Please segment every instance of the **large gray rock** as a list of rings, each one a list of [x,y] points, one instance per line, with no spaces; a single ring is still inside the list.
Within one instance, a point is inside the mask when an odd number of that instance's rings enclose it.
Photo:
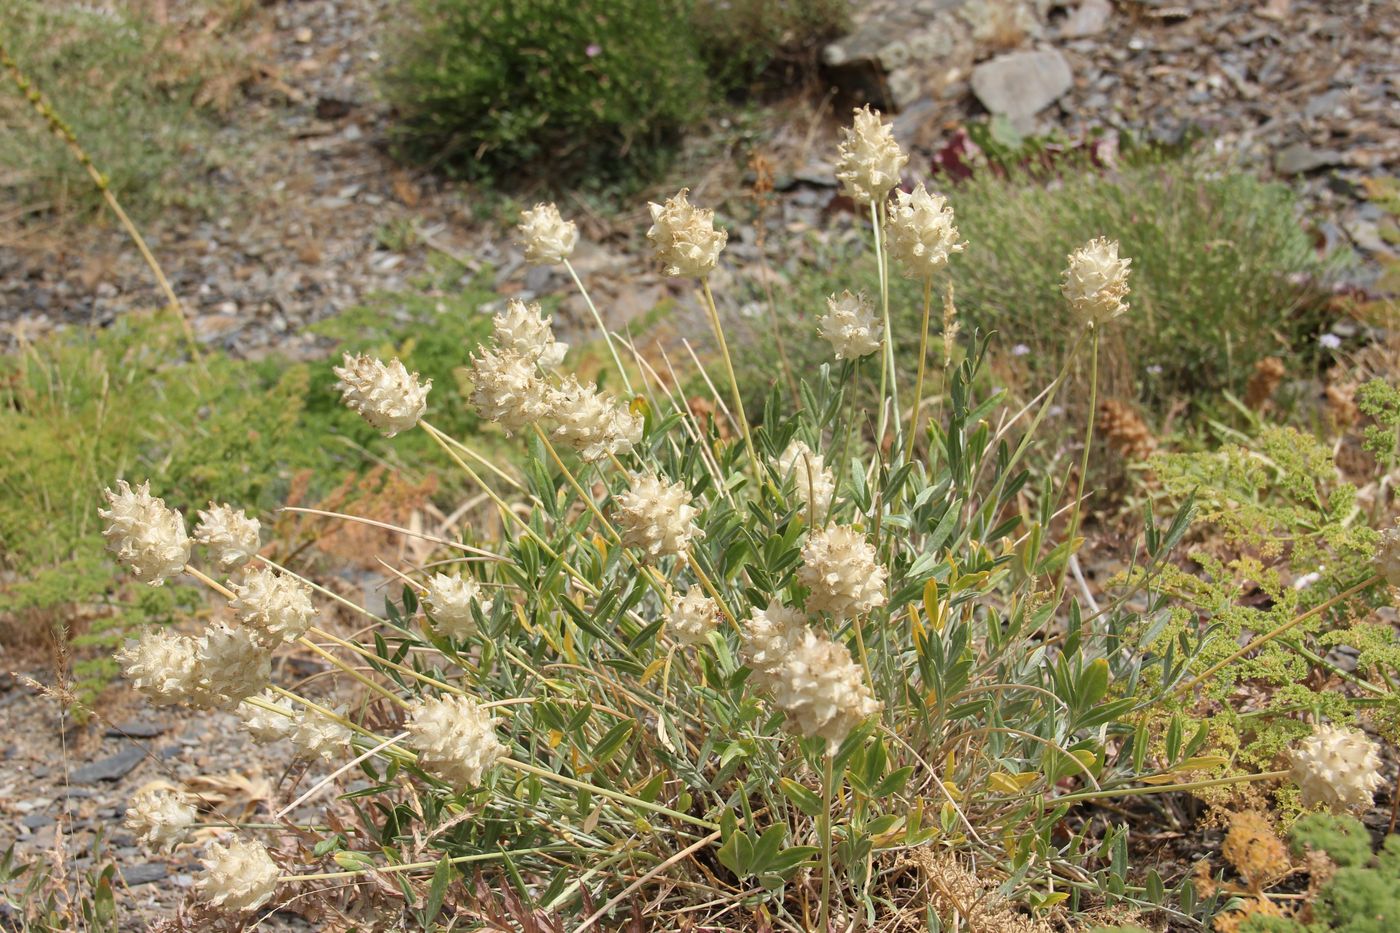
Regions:
[[[973,68],[971,83],[973,92],[986,109],[994,114],[1004,115],[1019,129],[1028,130],[1031,118],[1070,89],[1073,79],[1068,62],[1057,49],[1007,53]]]

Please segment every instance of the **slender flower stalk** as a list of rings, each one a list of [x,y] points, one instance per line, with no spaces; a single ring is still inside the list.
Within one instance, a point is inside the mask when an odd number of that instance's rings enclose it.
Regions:
[[[923,300],[923,307],[916,383],[911,413],[909,433],[906,442],[905,461],[912,460],[914,448],[918,433],[918,426],[925,376],[930,328],[932,289],[932,274],[924,277]]]
[[[617,350],[612,334],[605,325],[599,312],[594,303],[581,278],[568,258],[563,258],[563,265],[570,274],[599,330],[604,339],[627,394],[632,397],[635,393],[626,368],[623,364]]]

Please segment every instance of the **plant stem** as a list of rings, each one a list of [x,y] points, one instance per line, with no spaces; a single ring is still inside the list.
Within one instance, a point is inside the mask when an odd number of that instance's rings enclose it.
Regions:
[[[1094,430],[1097,401],[1097,386],[1100,328],[1094,325],[1091,332],[1090,373],[1091,382],[1087,421],[1076,492],[1071,515],[1067,539],[1069,551],[1061,568],[1052,603],[1057,605],[1062,597],[1070,564],[1069,557],[1075,553],[1074,540],[1078,532]]]
[[[912,406],[911,421],[906,446],[906,461],[912,460],[913,450],[917,436],[918,420],[926,369],[926,360],[930,323],[932,288],[932,275],[927,275],[924,284],[923,309],[919,356],[915,393]]]
[[[556,772],[510,758],[504,758],[499,761],[501,765],[557,783],[622,802],[635,807],[666,815],[678,820],[684,821],[711,831],[719,829],[717,824],[617,791],[602,787],[562,775]]]
[[[1193,790],[1249,782],[1269,780],[1280,780],[1288,777],[1290,772],[1286,770],[1242,775],[1196,782],[1162,785],[1152,785],[1109,790],[1089,791],[1052,798],[1049,802],[1056,804],[1081,801],[1145,795]]]
[[[751,467],[754,471],[756,479],[761,479],[761,469],[752,439],[749,423],[744,410],[741,391],[734,370],[727,342],[707,276],[701,278],[701,284],[710,321],[720,349],[732,390],[735,412],[749,455]]]
[[[829,751],[824,755],[823,800],[823,812],[821,829],[823,852],[823,864],[821,901],[819,907],[819,923],[818,930],[822,933],[830,933],[831,901],[831,894],[833,870],[832,861],[832,799],[834,795],[834,756]]]
[[[282,876],[280,882],[291,882],[338,879],[376,872],[388,874],[409,871],[435,868],[439,861],[425,861],[334,872],[312,873]],[[460,856],[449,859],[449,863],[455,865],[515,856],[535,854],[558,851],[570,851],[577,847],[557,844],[548,846]]]
[[[563,263],[577,286],[603,337],[620,375],[628,396],[634,395],[634,390],[614,344],[610,333],[604,324],[599,313],[581,279],[572,265],[568,258],[564,258]]]
[[[878,426],[875,441],[877,451],[882,449],[888,417],[885,396],[887,388],[890,394],[890,401],[895,423],[899,423],[899,409],[897,397],[897,379],[894,367],[893,336],[889,312],[888,278],[882,231],[880,206],[873,200],[870,205],[878,272],[883,324],[883,346],[879,398],[880,409],[877,422]]]

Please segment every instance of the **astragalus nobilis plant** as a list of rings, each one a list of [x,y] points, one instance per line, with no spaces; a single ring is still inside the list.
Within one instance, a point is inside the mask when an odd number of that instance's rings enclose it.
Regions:
[[[324,898],[324,910],[353,912],[357,887],[423,928],[455,911],[465,928],[507,914],[538,929],[787,930],[957,928],[986,905],[956,903],[939,873],[955,870],[1017,906],[1026,930],[1073,925],[1070,911],[1115,904],[1199,927],[1214,906],[1185,882],[1130,863],[1125,799],[1221,788],[1302,786],[1305,804],[1364,806],[1380,779],[1371,740],[1314,719],[1320,736],[1272,770],[1236,770],[1205,746],[1208,731],[1175,714],[1209,630],[1157,650],[1149,632],[1174,611],[1156,575],[1187,528],[1190,509],[1148,529],[1133,572],[1098,604],[1076,571],[1083,482],[1030,484],[1026,456],[1069,368],[1028,406],[1013,410],[976,378],[987,338],[958,335],[946,264],[977,261],[940,195],[896,188],[907,160],[877,113],[860,110],[839,149],[837,179],[871,221],[875,268],[850,270],[851,290],[833,296],[811,339],[831,342],[831,362],[803,380],[795,406],[773,394],[759,423],[747,418],[709,282],[727,237],[685,191],[652,208],[648,238],[665,273],[693,280],[714,332],[713,406],[731,427],[701,421],[623,336],[602,331],[623,394],[609,394],[567,372],[567,355],[538,306],[514,302],[496,318],[493,341],[466,358],[474,407],[519,440],[525,467],[515,476],[433,426],[430,387],[398,362],[348,356],[336,370],[345,402],[388,436],[419,429],[495,504],[507,533],[495,542],[442,542],[441,561],[402,568],[403,595],[378,615],[259,555],[257,524],[230,505],[212,505],[190,541],[182,518],[142,485],[109,492],[107,540],[117,556],[152,586],[185,572],[227,599],[227,617],[197,636],[152,630],[119,655],[131,683],[154,702],[236,710],[256,742],[288,738],[303,756],[329,761],[358,819],[315,828],[289,822],[290,805],[256,828],[227,824],[228,842],[212,847],[198,891],[206,911],[266,911],[291,898]],[[1130,321],[1130,262],[1110,239],[1095,239],[1069,257],[1062,291],[1084,324],[1074,355],[1096,364],[1101,329]],[[895,271],[923,282],[922,352],[914,385],[899,385],[889,340],[889,281]],[[332,666],[360,699],[349,712],[271,683],[270,658],[284,648],[312,652]],[[520,231],[531,262],[568,264],[578,233],[550,204],[528,212]],[[136,801],[131,820],[150,844],[174,845],[193,822],[179,798]],[[364,622],[363,635],[344,639],[318,626],[318,606],[334,599]],[[879,383],[878,411],[855,406],[857,379]],[[1345,598],[1381,585],[1374,574]]]

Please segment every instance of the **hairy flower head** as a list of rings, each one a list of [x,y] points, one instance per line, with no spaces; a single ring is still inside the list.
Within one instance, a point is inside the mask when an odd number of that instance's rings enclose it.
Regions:
[[[830,509],[835,490],[835,481],[832,472],[826,468],[823,457],[813,452],[802,440],[793,439],[778,459],[778,472],[784,480],[791,479],[813,525],[819,525],[825,521]]]
[[[131,799],[124,824],[135,836],[138,842],[156,849],[171,849],[184,838],[196,819],[196,810],[180,792],[158,787],[140,792]]]
[[[704,276],[714,269],[727,240],[727,232],[714,226],[714,210],[695,207],[688,202],[688,189],[684,188],[663,204],[649,203],[653,223],[647,234],[654,246],[657,257],[665,267],[665,273],[670,276]]]
[[[692,585],[684,597],[674,601],[667,623],[667,632],[684,645],[699,646],[704,644],[708,635],[717,628],[719,609],[715,600],[706,595],[700,586]]]
[[[499,423],[511,434],[521,432],[550,413],[547,385],[539,378],[535,361],[513,350],[484,349],[471,357],[473,387],[471,403],[483,418]]]
[[[110,524],[102,531],[109,550],[140,579],[152,585],[162,585],[165,580],[182,572],[189,559],[191,547],[181,513],[166,506],[163,499],[150,496],[149,480],[134,489],[126,482],[120,480],[116,493],[107,488],[104,494],[111,507],[106,510],[99,509],[99,515]]]
[[[232,913],[255,910],[265,904],[275,894],[280,874],[279,870],[264,846],[255,841],[232,838],[227,845],[212,844],[203,862],[205,871],[196,885],[200,896],[211,905]]]
[[[230,605],[242,625],[253,631],[259,643],[268,648],[275,648],[283,643],[296,640],[308,630],[316,614],[307,585],[291,575],[277,573],[264,565],[245,571],[241,580],[232,584],[234,595]]]
[[[474,635],[477,629],[472,605],[479,605],[483,616],[489,614],[492,608],[492,600],[482,598],[482,587],[474,579],[457,574],[449,575],[437,572],[427,583],[423,604],[439,632],[450,638],[461,639]]]
[[[343,755],[350,746],[354,733],[340,722],[314,709],[303,708],[296,711],[288,737],[303,757],[331,760]]]
[[[818,320],[819,334],[831,344],[837,359],[856,359],[873,353],[881,347],[882,324],[868,298],[862,293],[856,293],[846,290],[839,294],[832,294],[827,299],[827,311]]]
[[[797,581],[810,590],[805,607],[810,612],[828,611],[833,617],[844,619],[863,614],[885,604],[887,597],[885,590],[886,570],[877,562],[874,549],[864,535],[850,526],[834,525],[823,529],[812,529],[802,549],[803,564],[797,570]]]
[[[1082,321],[1089,327],[1102,325],[1127,311],[1129,305],[1123,300],[1129,291],[1128,281],[1130,258],[1119,259],[1119,243],[1100,236],[1090,241],[1069,255],[1061,291]]]
[[[912,192],[896,190],[889,206],[887,229],[891,253],[908,278],[928,278],[946,265],[951,255],[963,251],[966,244],[960,241],[952,210],[942,195],[929,193],[921,181]]]
[[[198,512],[199,521],[194,530],[194,539],[207,549],[210,557],[220,569],[227,572],[247,562],[260,548],[260,524],[256,519],[248,518],[243,509],[235,509],[227,504],[215,504],[211,502],[209,510]]]
[[[704,535],[693,521],[699,511],[690,505],[691,496],[682,483],[667,483],[653,472],[631,474],[629,490],[615,497],[615,515],[623,546],[639,549],[651,559],[684,553],[692,540]]]
[[[221,622],[209,626],[197,641],[195,662],[200,694],[190,701],[195,705],[234,709],[243,700],[263,690],[271,679],[271,653],[260,645],[253,632],[245,628],[233,628]]]
[[[387,364],[369,356],[345,353],[342,366],[332,368],[338,379],[336,387],[342,394],[342,401],[374,427],[390,437],[414,427],[426,412],[426,398],[431,387],[431,380],[421,380],[417,372],[410,374],[400,360],[396,359]]]
[[[520,242],[525,246],[525,262],[534,265],[544,265],[561,263],[571,255],[576,245],[578,235],[576,223],[569,221],[564,221],[555,203],[538,203],[534,208],[523,211],[517,228]]]
[[[1375,790],[1382,784],[1378,746],[1360,731],[1320,724],[1311,735],[1301,740],[1291,753],[1291,777],[1300,789],[1303,806],[1312,807],[1320,804],[1337,811],[1370,806]]]
[[[237,707],[236,712],[244,729],[254,741],[260,744],[268,744],[289,737],[295,727],[294,712],[290,705],[269,692],[264,692],[258,696],[263,703],[276,707],[280,712],[268,709],[261,705],[254,705],[246,700]]]
[[[544,315],[540,303],[526,303],[518,299],[510,299],[505,310],[493,318],[493,333],[496,344],[502,350],[515,352],[546,369],[553,368],[562,362],[568,348],[567,344],[556,342],[551,326],[552,318]]]
[[[855,111],[852,126],[842,129],[842,141],[839,147],[836,175],[844,193],[859,204],[879,203],[899,183],[901,171],[909,159],[894,139],[891,125],[883,123],[880,112],[866,106]]]
[[[482,707],[469,697],[455,695],[439,698],[429,698],[417,703],[405,728],[411,733],[410,744],[418,750],[420,766],[445,780],[460,792],[479,786],[487,770],[508,751],[496,736],[495,729],[499,722]]]
[[[165,705],[196,702],[201,695],[196,660],[198,645],[195,638],[159,628],[150,628],[136,641],[127,645],[116,653],[116,659],[128,679],[136,689],[156,705]]]
[[[565,378],[559,388],[551,391],[548,396],[550,415],[556,424],[553,434],[577,452],[585,462],[595,462],[606,458],[609,454],[616,456],[624,454],[640,441],[644,425],[642,417],[611,397],[600,393],[592,383],[582,384],[572,375]]]

